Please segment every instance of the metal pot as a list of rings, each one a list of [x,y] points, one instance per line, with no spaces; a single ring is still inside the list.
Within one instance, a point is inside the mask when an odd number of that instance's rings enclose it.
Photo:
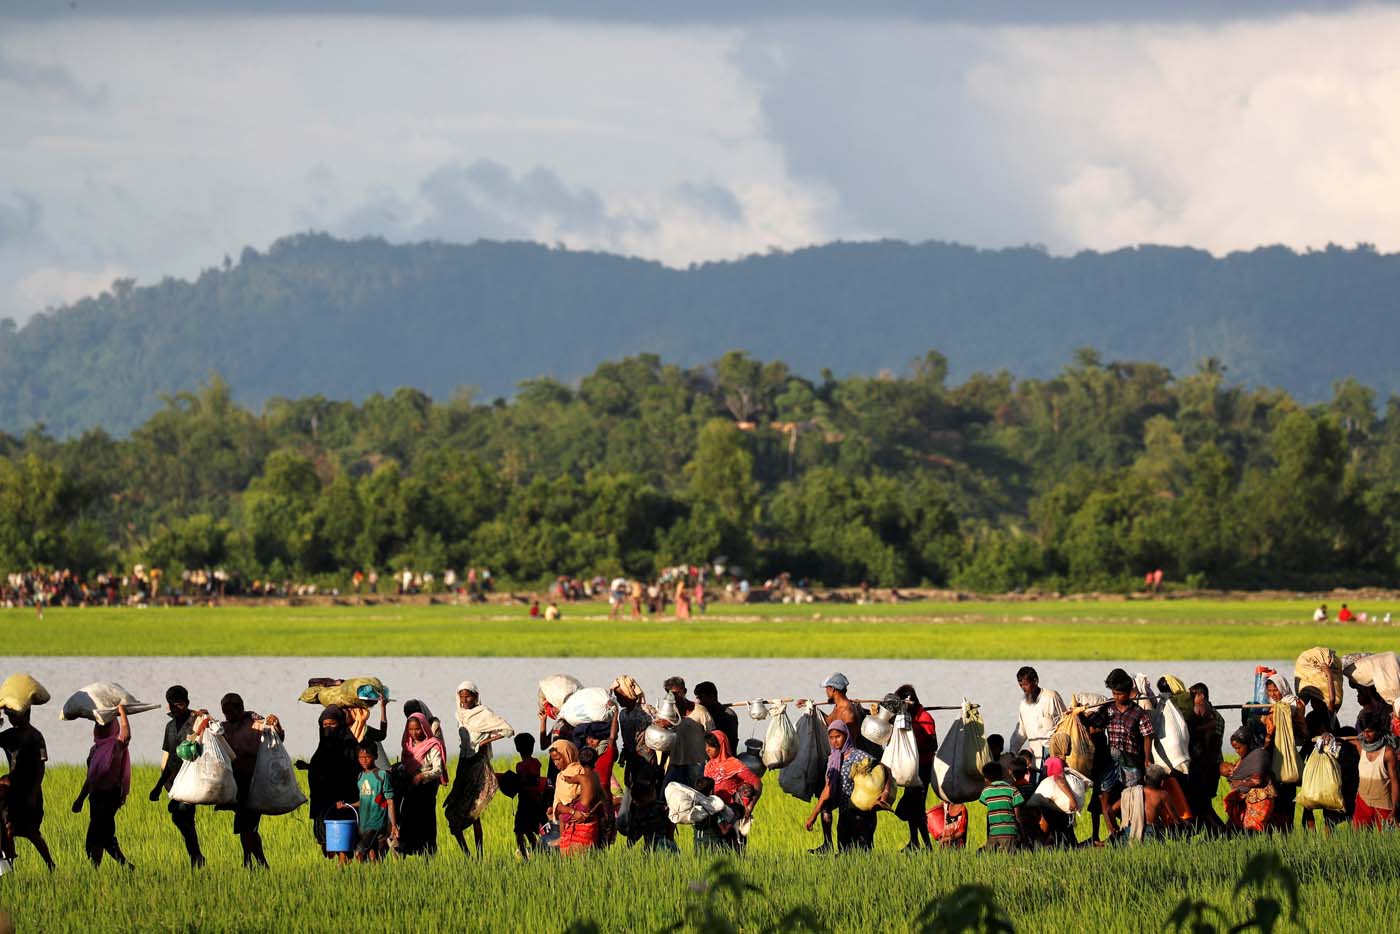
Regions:
[[[744,751],[738,754],[737,758],[760,779],[766,773],[766,767],[763,763],[762,758],[763,741],[756,739],[747,739]]]
[[[875,714],[864,717],[861,723],[860,730],[863,737],[876,744],[882,746],[887,744],[893,734],[893,727],[891,722],[893,715],[888,720]]]
[[[767,718],[769,714],[765,701],[761,700],[753,700],[748,703],[748,713],[752,720],[762,720]]]
[[[670,750],[676,739],[676,734],[674,730],[653,723],[646,728],[644,735],[644,741],[647,747],[657,752],[666,752]]]
[[[673,724],[678,722],[680,718],[679,710],[674,697],[668,693],[659,701],[656,707],[656,718],[667,721]]]

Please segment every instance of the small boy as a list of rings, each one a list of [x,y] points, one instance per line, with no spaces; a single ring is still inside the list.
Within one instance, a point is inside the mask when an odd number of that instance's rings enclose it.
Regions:
[[[535,737],[528,733],[518,733],[514,738],[515,747],[521,758],[516,767],[517,785],[517,807],[514,822],[518,856],[524,860],[537,845],[540,825],[544,822],[548,785],[543,776],[540,762],[535,756]]]
[[[378,745],[373,741],[365,741],[359,744],[357,756],[362,771],[357,781],[359,796],[358,821],[359,837],[353,850],[356,862],[376,861],[381,858],[389,840],[398,838],[399,831],[391,779],[386,771],[376,768]],[[347,854],[341,853],[338,858],[341,863],[347,862]],[[337,802],[337,809],[346,808],[346,802]]]
[[[979,797],[979,802],[987,808],[987,837],[983,852],[1014,852],[1020,832],[1021,810],[1025,800],[1020,791],[1006,781],[1003,767],[998,762],[988,762],[981,770],[987,786]]]
[[[674,837],[675,827],[670,820],[667,808],[656,796],[656,785],[649,781],[638,781],[630,788],[631,803],[624,826],[620,825],[623,835],[629,840],[629,848],[640,841],[645,850],[679,853]]]

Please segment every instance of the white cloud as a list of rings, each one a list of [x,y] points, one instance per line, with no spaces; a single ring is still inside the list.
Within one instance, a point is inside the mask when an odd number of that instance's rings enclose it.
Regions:
[[[71,303],[85,297],[102,293],[107,290],[114,280],[128,276],[128,271],[121,266],[109,264],[96,271],[89,271],[48,266],[38,267],[15,283],[15,293],[24,306],[36,311]]]

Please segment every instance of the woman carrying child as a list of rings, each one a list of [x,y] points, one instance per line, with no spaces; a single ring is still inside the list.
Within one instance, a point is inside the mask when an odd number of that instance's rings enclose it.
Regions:
[[[741,833],[739,828],[748,826],[754,808],[761,794],[761,783],[751,770],[733,755],[729,745],[729,738],[723,731],[715,730],[705,736],[707,762],[704,767],[704,776],[713,782],[713,794],[721,799],[733,813],[732,821],[718,823],[715,829],[717,833],[710,842],[713,846],[741,849],[747,841],[747,833]]]

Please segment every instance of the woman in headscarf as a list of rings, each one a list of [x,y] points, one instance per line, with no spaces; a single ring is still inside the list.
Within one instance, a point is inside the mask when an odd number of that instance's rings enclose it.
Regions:
[[[810,832],[823,810],[840,813],[836,828],[837,847],[842,850],[872,848],[878,806],[888,802],[893,782],[889,780],[876,807],[866,812],[854,807],[850,800],[854,787],[853,767],[862,761],[874,759],[851,742],[850,729],[844,720],[835,719],[828,726],[828,738],[831,751],[827,763],[827,781],[805,825]]]
[[[116,837],[115,815],[126,799],[130,788],[129,724],[125,705],[118,705],[118,720],[94,726],[94,742],[88,756],[86,779],[72,809],[74,813],[81,813],[84,797],[89,803],[89,824],[85,844],[86,854],[96,867],[100,865],[106,852],[119,864],[129,866]]]
[[[1271,703],[1285,705],[1289,710],[1292,729],[1294,752],[1302,759],[1302,748],[1306,745],[1307,729],[1304,703],[1292,691],[1292,686],[1284,675],[1276,673],[1269,677],[1266,683],[1266,694]],[[1298,786],[1296,782],[1284,783],[1276,773],[1274,777],[1275,797],[1272,818],[1274,829],[1288,832],[1295,828],[1295,800]],[[1274,737],[1279,731],[1275,708],[1263,717],[1268,737]]]
[[[319,717],[318,745],[310,761],[298,760],[296,764],[298,769],[306,770],[309,795],[308,809],[313,821],[313,832],[325,855],[334,858],[335,854],[325,853],[325,821],[327,814],[338,801],[350,801],[358,798],[358,778],[361,771],[358,760],[358,743],[348,726],[346,714],[340,706],[332,704],[324,707]]]
[[[434,733],[430,717],[422,711],[421,707],[408,716],[401,742],[400,775],[403,781],[403,789],[398,802],[399,852],[403,855],[434,854],[437,850],[436,801],[439,787],[447,783],[446,752],[441,739]]]
[[[1228,824],[1237,831],[1263,832],[1269,828],[1274,805],[1275,791],[1270,772],[1272,753],[1267,743],[1260,744],[1258,733],[1248,726],[1242,726],[1230,738],[1231,745],[1239,759],[1234,763],[1223,763],[1220,768],[1221,774],[1229,780],[1230,790],[1224,801]]]
[[[598,846],[601,824],[600,817],[602,789],[592,762],[586,762],[581,758],[578,747],[568,740],[559,740],[550,745],[548,752],[551,763],[558,771],[550,817],[559,825],[559,853],[566,855]]]
[[[707,734],[705,740],[707,762],[704,767],[704,776],[713,782],[713,794],[721,799],[733,813],[733,820],[717,824],[718,834],[712,839],[714,845],[736,849],[742,848],[747,843],[747,834],[739,831],[739,826],[747,826],[762,790],[760,780],[732,752],[727,734],[720,729]]]
[[[471,855],[465,839],[466,828],[472,828],[478,857],[482,855],[483,839],[480,816],[498,788],[491,762],[491,742],[514,735],[514,730],[492,710],[479,702],[479,692],[474,681],[463,681],[457,688],[458,705],[455,711],[461,745],[455,781],[444,803],[449,830],[464,854]]]

